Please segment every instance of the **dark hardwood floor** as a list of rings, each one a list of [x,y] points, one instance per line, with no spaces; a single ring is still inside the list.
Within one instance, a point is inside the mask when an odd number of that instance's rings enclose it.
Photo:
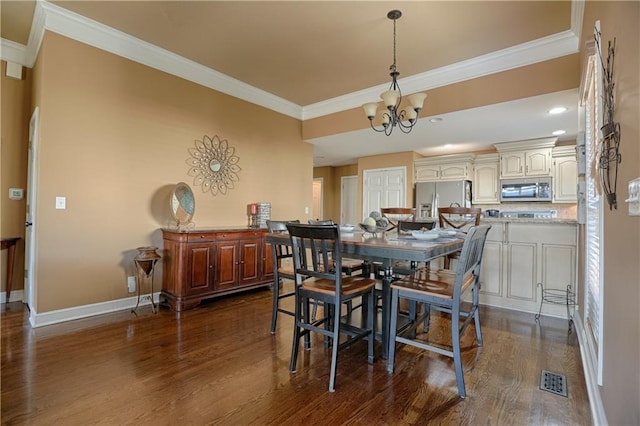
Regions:
[[[120,424],[189,425],[215,424],[228,425],[315,425],[360,424],[375,425],[476,424],[497,425],[585,425],[592,424],[576,335],[567,333],[567,321],[544,317],[540,326],[531,314],[486,307],[481,310],[485,347],[477,349],[472,326],[466,331],[463,346],[467,399],[458,399],[452,359],[403,346],[397,353],[395,374],[386,373],[386,361],[379,359],[373,366],[366,363],[366,344],[362,341],[340,353],[336,393],[327,392],[330,356],[319,337],[311,350],[301,353],[297,374],[289,374],[292,318],[281,314],[276,335],[269,334],[271,298],[267,289],[211,301],[179,315],[163,307],[157,315],[144,307],[136,317],[128,311],[34,329],[28,325],[28,313],[21,303],[2,304],[1,401],[1,424],[59,425]],[[539,389],[541,369],[567,375],[568,397],[559,396]],[[431,324],[437,334],[445,336],[448,320],[435,314]]]

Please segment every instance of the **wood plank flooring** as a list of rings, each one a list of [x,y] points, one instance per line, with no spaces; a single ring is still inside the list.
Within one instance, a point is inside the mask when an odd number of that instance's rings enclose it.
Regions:
[[[576,335],[567,333],[567,321],[543,316],[540,326],[534,320],[534,315],[487,307],[480,309],[485,346],[477,349],[472,325],[465,333],[463,344],[467,399],[458,399],[452,359],[400,345],[394,375],[386,373],[386,361],[379,358],[373,366],[366,363],[366,342],[360,342],[340,353],[336,393],[328,392],[330,354],[318,337],[310,351],[301,352],[297,374],[288,373],[293,319],[281,314],[276,335],[269,334],[271,299],[270,290],[260,290],[211,301],[179,315],[163,307],[157,315],[144,307],[136,317],[127,311],[35,329],[28,325],[28,312],[20,302],[1,305],[1,423],[8,425],[120,425],[125,424],[184,425],[320,425],[421,425],[432,424],[477,425],[587,425],[592,424]],[[539,390],[540,374],[543,369],[567,376],[568,398]],[[448,319],[434,315],[431,329],[446,342]]]

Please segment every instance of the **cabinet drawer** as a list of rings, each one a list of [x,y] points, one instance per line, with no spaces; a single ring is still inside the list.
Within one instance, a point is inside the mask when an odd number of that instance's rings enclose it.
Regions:
[[[187,238],[187,242],[191,243],[198,242],[208,242],[215,241],[216,237],[216,233],[208,232],[189,232]]]
[[[254,231],[238,231],[220,232],[215,234],[217,240],[234,240],[254,238],[259,238],[263,235],[263,231],[256,230]]]
[[[542,242],[552,244],[563,244],[576,245],[577,226],[568,224],[552,224],[546,223],[536,224],[514,223],[508,223],[508,242]]]

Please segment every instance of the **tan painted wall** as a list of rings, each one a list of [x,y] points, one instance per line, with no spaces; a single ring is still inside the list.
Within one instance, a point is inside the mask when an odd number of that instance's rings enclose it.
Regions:
[[[1,68],[0,90],[1,94],[1,149],[0,224],[0,234],[2,238],[18,237],[22,238],[16,246],[12,284],[12,291],[24,289],[24,250],[26,199],[26,186],[27,178],[26,174],[28,153],[29,123],[31,112],[30,104],[32,73],[30,69],[23,68],[23,76],[22,80],[6,77],[6,62],[2,61]],[[7,251],[3,250],[0,255],[1,259],[1,265],[0,284],[3,291],[5,290],[7,259]],[[9,188],[23,188],[25,197],[21,200],[10,200],[8,196]]]
[[[54,34],[47,32],[38,59],[42,81],[34,102],[41,107],[37,259],[37,313],[127,297],[126,276],[132,273],[136,247],[147,245],[163,246],[159,228],[169,225],[168,195],[172,185],[182,180],[194,188],[196,207],[194,220],[197,227],[242,226],[247,225],[246,204],[259,201],[272,202],[272,216],[298,217],[306,221],[303,206],[311,206],[312,146],[302,141],[299,121]],[[188,149],[205,134],[227,139],[239,157],[241,170],[236,187],[225,195],[212,196],[193,185],[187,171]],[[67,196],[67,210],[55,210],[55,196]]]
[[[603,385],[600,390],[608,422],[612,425],[640,425],[640,341],[640,288],[640,217],[629,217],[624,199],[628,196],[627,181],[640,176],[640,30],[640,2],[590,2],[586,4],[581,46],[592,37],[595,21],[600,20],[606,60],[606,43],[616,37],[614,76],[616,94],[614,119],[620,123],[621,131],[620,152],[623,158],[618,170],[618,210],[604,209],[604,234],[601,241],[604,248],[604,300]]]
[[[551,93],[578,87],[580,80],[580,58],[578,53],[535,64],[485,76],[429,90],[421,117],[431,116],[539,95],[543,93]],[[362,108],[356,108],[304,121],[303,126],[303,138],[307,140],[319,137],[367,128],[369,125]],[[554,78],[540,78],[552,74]],[[522,85],[525,80],[528,84]]]

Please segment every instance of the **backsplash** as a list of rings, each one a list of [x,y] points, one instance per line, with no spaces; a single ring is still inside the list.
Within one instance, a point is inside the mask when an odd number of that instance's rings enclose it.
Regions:
[[[500,212],[509,211],[513,212],[528,211],[553,210],[557,212],[556,217],[559,219],[577,219],[577,205],[574,203],[540,203],[542,202],[526,203],[519,202],[517,203],[490,204],[488,205],[474,204],[473,207],[480,207],[483,211],[491,209],[499,210]]]

